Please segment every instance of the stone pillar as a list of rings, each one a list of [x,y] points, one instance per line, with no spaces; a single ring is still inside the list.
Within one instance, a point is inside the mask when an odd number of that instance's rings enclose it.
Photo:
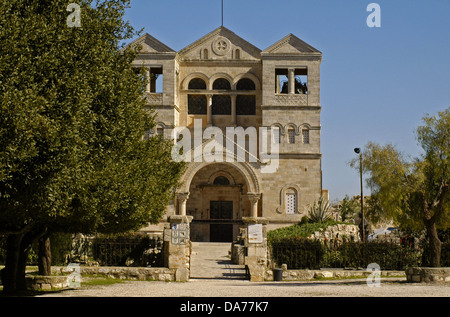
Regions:
[[[190,258],[191,252],[190,229],[190,224],[193,218],[192,216],[186,216],[177,215],[173,216],[169,216],[168,219],[169,225],[164,230],[164,263],[167,268],[175,270],[175,281],[185,282],[189,280],[190,274]]]
[[[186,216],[186,204],[189,197],[189,192],[185,193],[177,193],[177,196],[179,204],[179,215],[184,216]]]
[[[260,198],[260,194],[254,193],[247,193],[249,199],[251,203],[251,217],[256,218],[258,217],[258,202]]]
[[[280,76],[278,75],[275,76],[276,80],[276,94],[280,94],[281,91],[280,86]]]
[[[245,239],[245,246],[247,250],[247,254],[245,258],[245,265],[247,266],[250,276],[250,281],[259,282],[264,280],[268,261],[267,260],[267,228],[268,220],[265,218],[243,217],[242,219],[245,225],[247,233]]]
[[[288,93],[291,94],[295,94],[295,69],[291,68],[289,68],[288,71]]]
[[[151,83],[150,72],[150,68],[146,68],[145,71],[146,88],[145,91],[148,93],[152,92],[151,91]]]
[[[235,95],[231,95],[231,124],[232,126],[236,126],[237,125],[236,118],[236,100],[237,96]]]
[[[207,100],[207,127],[209,127],[213,125],[212,116],[212,99],[213,95],[209,94],[207,96],[206,94]]]

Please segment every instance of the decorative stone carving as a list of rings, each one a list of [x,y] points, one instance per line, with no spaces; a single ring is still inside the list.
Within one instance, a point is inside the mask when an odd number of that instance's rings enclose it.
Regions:
[[[304,94],[276,94],[274,97],[274,105],[279,105],[283,106],[284,105],[288,106],[307,105],[308,103],[308,95]]]
[[[221,56],[225,55],[226,54],[230,51],[231,47],[231,43],[227,38],[223,37],[218,37],[217,39],[213,41],[212,45],[212,49],[215,54]]]

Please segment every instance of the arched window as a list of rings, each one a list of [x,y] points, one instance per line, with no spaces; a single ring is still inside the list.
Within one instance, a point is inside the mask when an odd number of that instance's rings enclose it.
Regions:
[[[272,130],[272,142],[278,144],[282,143],[281,142],[281,132],[279,127],[275,126],[276,127],[272,127],[271,132]]]
[[[255,84],[251,79],[247,78],[243,78],[239,80],[236,87],[237,90],[255,90]]]
[[[206,89],[206,85],[205,81],[199,78],[194,78],[189,82],[188,89],[202,89],[200,90]]]
[[[297,191],[293,188],[287,188],[285,194],[285,198],[286,214],[293,214],[297,212],[298,199],[297,195]]]
[[[294,128],[290,128],[287,130],[288,136],[288,143],[293,144],[295,143],[295,132]]]
[[[224,176],[219,176],[215,178],[213,184],[216,185],[230,185],[230,182],[228,178]]]
[[[256,95],[237,95],[236,100],[236,115],[256,115]],[[251,91],[255,90],[255,83],[251,79],[247,78],[243,78],[238,81],[236,88],[237,90],[246,91]]]
[[[203,59],[208,59],[208,49],[204,49],[203,52]]]
[[[219,78],[215,80],[213,84],[213,89],[216,90],[231,90],[231,85],[229,81],[223,78]]]
[[[310,143],[309,130],[310,129],[304,128],[302,130],[302,143],[304,144],[308,144]]]
[[[240,59],[240,51],[241,50],[237,49],[235,51],[235,59]]]

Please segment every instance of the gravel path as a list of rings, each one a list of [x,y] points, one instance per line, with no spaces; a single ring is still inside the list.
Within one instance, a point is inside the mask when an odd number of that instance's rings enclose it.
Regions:
[[[61,291],[61,292],[42,295],[44,297],[450,297],[450,288],[448,284],[416,284],[406,283],[405,278],[383,278],[379,287],[368,287],[365,279],[291,282],[251,282],[243,280],[217,279],[192,279],[187,283],[148,281],[128,281],[124,283]]]

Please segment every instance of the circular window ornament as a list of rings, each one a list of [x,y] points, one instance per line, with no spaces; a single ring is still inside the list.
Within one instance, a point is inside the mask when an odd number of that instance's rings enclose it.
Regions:
[[[217,55],[222,56],[229,52],[231,48],[231,44],[229,40],[223,37],[220,37],[215,40],[214,40],[212,44],[212,48],[213,52]]]

